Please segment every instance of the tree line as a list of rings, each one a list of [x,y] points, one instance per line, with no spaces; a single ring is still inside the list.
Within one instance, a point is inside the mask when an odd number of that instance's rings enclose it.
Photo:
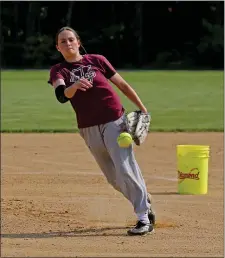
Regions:
[[[59,28],[66,26],[71,26],[77,31],[81,38],[83,44],[88,53],[96,53],[105,55],[117,68],[176,69],[223,69],[224,65],[224,1],[207,1],[191,2],[187,1],[143,2],[139,1],[135,2],[98,2],[92,1],[88,2],[64,1],[58,2],[38,1],[19,1],[9,2],[1,2],[1,19],[2,23],[1,36],[1,67],[6,68],[46,68],[62,60],[60,55],[55,48],[55,35]]]

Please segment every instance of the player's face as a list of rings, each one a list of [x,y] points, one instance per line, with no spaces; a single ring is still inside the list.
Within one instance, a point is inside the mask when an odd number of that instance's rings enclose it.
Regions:
[[[56,46],[59,52],[65,57],[69,57],[74,55],[78,55],[76,54],[79,53],[80,42],[77,39],[73,32],[68,30],[63,30],[65,31],[60,32],[58,36],[58,45]]]

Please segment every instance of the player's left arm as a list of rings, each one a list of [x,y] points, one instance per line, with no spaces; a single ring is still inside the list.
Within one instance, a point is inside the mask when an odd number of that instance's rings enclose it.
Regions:
[[[109,80],[117,87],[118,87],[120,91],[132,101],[143,113],[147,113],[147,109],[146,108],[143,104],[139,97],[132,87],[118,74],[116,70],[112,65],[107,59],[106,57],[99,55],[98,56],[98,60],[103,72],[104,76]]]
[[[112,82],[116,87],[136,105],[141,110],[132,112],[126,116],[127,118],[127,127],[129,132],[131,133],[135,143],[138,145],[142,144],[145,140],[147,136],[149,129],[151,118],[151,117],[146,108],[133,88],[124,80],[120,74],[118,74],[114,67],[111,64],[105,57],[101,56],[99,56],[101,63],[102,70],[106,78]]]
[[[141,145],[145,140],[148,134],[149,129],[151,120],[151,116],[150,115],[135,91],[134,90],[117,72],[116,74],[111,77],[110,81],[118,87],[131,101],[139,107],[140,111],[135,111],[128,114],[127,115],[127,120],[128,130],[131,134],[133,139],[136,144],[137,145]]]
[[[116,73],[110,78],[110,80],[115,86],[119,88],[119,90],[133,102],[143,113],[147,113],[148,112],[146,107],[144,105],[139,97],[135,91],[123,78],[120,74]]]

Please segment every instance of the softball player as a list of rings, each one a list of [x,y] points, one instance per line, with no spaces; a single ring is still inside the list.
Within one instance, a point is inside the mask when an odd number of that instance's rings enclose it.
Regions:
[[[56,49],[64,56],[64,61],[51,67],[49,83],[53,85],[57,100],[61,103],[70,102],[76,114],[77,122],[80,134],[81,135],[107,180],[113,187],[124,195],[131,203],[137,216],[138,223],[128,231],[128,235],[143,235],[154,231],[154,227],[155,215],[151,206],[150,196],[147,192],[146,186],[140,169],[135,158],[132,146],[128,148],[120,148],[117,143],[117,138],[126,126],[124,109],[117,94],[113,89],[108,80],[109,80],[121,90],[143,113],[148,111],[130,85],[120,76],[104,56],[95,54],[89,54],[81,55],[79,50],[82,45],[78,34],[71,27],[62,27],[56,35]]]

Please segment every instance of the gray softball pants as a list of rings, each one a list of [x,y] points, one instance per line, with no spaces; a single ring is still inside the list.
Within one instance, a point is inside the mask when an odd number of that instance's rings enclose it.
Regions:
[[[104,174],[107,180],[115,189],[123,194],[132,204],[134,208],[134,213],[139,213],[146,212],[149,208],[149,204],[147,200],[147,191],[145,183],[140,169],[135,158],[133,150],[133,145],[128,148],[120,148],[117,143],[117,138],[125,126],[124,116],[123,116],[115,121],[104,124],[98,126],[94,126],[80,129],[80,134],[84,140],[91,152],[100,168]]]

